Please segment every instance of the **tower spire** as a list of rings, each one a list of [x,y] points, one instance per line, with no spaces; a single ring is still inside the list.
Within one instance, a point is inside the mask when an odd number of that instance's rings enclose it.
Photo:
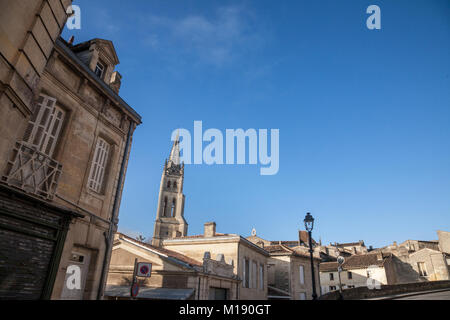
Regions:
[[[172,163],[176,165],[180,165],[180,158],[179,139],[179,130],[178,130],[176,138],[174,141],[171,151],[169,159],[169,163]]]
[[[169,158],[165,162],[164,168],[161,179],[159,194],[158,206],[157,210],[152,243],[155,246],[162,246],[165,239],[180,237],[187,235],[188,224],[184,218],[184,207],[185,197],[183,193],[184,171],[184,164],[180,164],[179,131],[173,144]]]

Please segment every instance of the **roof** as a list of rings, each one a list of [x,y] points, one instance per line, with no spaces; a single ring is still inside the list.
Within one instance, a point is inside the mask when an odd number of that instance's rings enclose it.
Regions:
[[[282,244],[282,245],[290,247],[297,246],[299,245],[299,241],[270,241],[270,245],[273,245]]]
[[[383,254],[382,260],[378,259],[379,254],[369,253],[370,254],[357,255],[353,255],[347,258],[346,259],[342,266],[343,271],[344,270],[359,269],[363,269],[367,268],[372,265],[376,266],[383,267],[386,261],[392,258],[392,254]],[[320,264],[320,272],[338,271],[338,262],[325,262]]]
[[[294,253],[293,250],[288,247],[287,247],[283,245],[279,244],[277,245],[273,245],[265,246],[264,248],[267,252],[272,253],[281,253],[292,254]]]
[[[301,252],[300,247],[294,248],[288,247],[284,245],[280,244],[276,244],[278,245],[273,245],[265,246],[264,249],[272,256],[276,256],[289,255],[301,257],[306,258],[310,258],[309,254],[305,252]],[[314,259],[319,259],[320,261],[320,258],[316,257],[314,257]]]
[[[186,300],[190,298],[196,290],[192,288],[182,289],[159,288],[141,287],[138,294],[136,298],[141,299],[164,300]],[[130,297],[130,286],[107,285],[105,291],[104,295],[108,297]]]
[[[421,249],[420,249],[410,254],[410,257],[414,256],[421,253],[425,251],[430,251],[434,253],[441,254],[444,252],[440,252],[440,251],[429,248],[423,248]]]
[[[113,64],[116,65],[120,63],[119,59],[118,58],[117,53],[114,46],[112,41],[104,39],[96,38],[95,38],[77,44],[72,46],[71,47],[74,52],[77,52],[89,49],[92,43],[99,43],[110,48],[109,49],[108,53],[112,54],[111,58],[113,59]]]
[[[299,230],[299,240],[295,240],[281,241],[277,240],[275,241],[268,241],[269,242],[270,242],[270,245],[274,245],[281,244],[290,247],[298,246],[302,243],[309,245],[309,236],[308,232],[303,230]],[[312,244],[316,246],[317,243],[313,238],[312,240]],[[266,241],[268,240],[261,239],[263,238],[259,238],[262,240]],[[246,238],[250,240],[251,237]]]
[[[203,239],[207,239],[204,241],[215,241],[213,240],[221,241],[221,239],[227,240],[230,239],[239,241],[251,248],[253,248],[258,251],[265,256],[269,255],[267,251],[263,248],[259,246],[247,239],[237,234],[230,234],[216,233],[214,237],[206,237],[202,234],[203,235],[196,235],[180,237],[164,239],[164,245],[176,244],[176,243],[185,241],[195,243],[198,241],[200,242]]]
[[[118,101],[120,105],[126,109],[130,114],[136,118],[139,125],[142,121],[141,116],[131,107],[115,92],[105,82],[95,75],[95,73],[84,63],[80,59],[72,50],[64,39],[60,37],[55,41],[55,47],[59,48],[73,60],[84,72],[88,73],[91,77],[92,81],[96,82],[100,86],[111,96]]]
[[[200,238],[204,238],[206,237],[202,234],[200,234],[198,235],[185,236],[179,237],[176,239],[189,239]],[[222,236],[233,236],[234,234],[215,233],[215,237]]]
[[[364,241],[358,241],[358,242],[342,243],[336,243],[335,246],[340,247],[358,246],[364,246]]]
[[[127,236],[123,234],[118,232],[119,238],[127,239],[129,241],[134,242],[137,244],[145,247],[160,254],[182,262],[189,265],[190,266],[202,266],[204,265],[200,262],[185,255],[178,252],[159,247],[156,247],[151,245],[147,243],[142,242]]]
[[[338,267],[338,263],[336,262],[322,262],[324,263],[320,263],[319,267],[321,272],[324,272],[337,271]]]

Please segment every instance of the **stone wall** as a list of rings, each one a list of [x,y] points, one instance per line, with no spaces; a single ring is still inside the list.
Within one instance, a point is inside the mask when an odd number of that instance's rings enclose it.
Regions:
[[[381,289],[377,290],[375,289],[371,290],[366,287],[362,287],[351,289],[343,290],[342,297],[338,291],[331,292],[321,296],[319,299],[322,300],[337,300],[341,299],[348,300],[355,300],[366,299],[389,296],[392,295],[420,292],[431,290],[446,289],[450,289],[450,281],[436,281],[432,282],[422,282],[405,284],[381,286]]]
[[[450,254],[450,232],[442,231],[437,231],[439,239],[439,245],[440,251],[445,253]]]

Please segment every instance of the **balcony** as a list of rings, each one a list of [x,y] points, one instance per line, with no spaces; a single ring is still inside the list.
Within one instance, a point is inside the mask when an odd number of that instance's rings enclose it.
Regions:
[[[47,200],[52,200],[54,196],[60,175],[61,175],[62,165],[57,162],[46,155],[28,146],[23,142],[17,142],[13,151],[12,158],[8,163],[6,171],[6,175],[2,177],[2,181],[7,184],[21,189],[26,192],[43,198]]]

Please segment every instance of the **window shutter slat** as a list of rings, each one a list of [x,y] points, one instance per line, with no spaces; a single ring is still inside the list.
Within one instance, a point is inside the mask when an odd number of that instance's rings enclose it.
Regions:
[[[91,171],[89,176],[88,187],[94,191],[99,192],[101,191],[106,170],[106,167],[109,154],[109,144],[101,138],[98,138],[95,151],[94,153],[93,162],[91,166]]]
[[[34,111],[23,137],[23,141],[24,141],[37,150],[51,157],[55,148],[64,117],[64,111],[56,106],[56,99],[42,94],[41,93],[35,105]],[[58,117],[55,115],[57,111]]]

